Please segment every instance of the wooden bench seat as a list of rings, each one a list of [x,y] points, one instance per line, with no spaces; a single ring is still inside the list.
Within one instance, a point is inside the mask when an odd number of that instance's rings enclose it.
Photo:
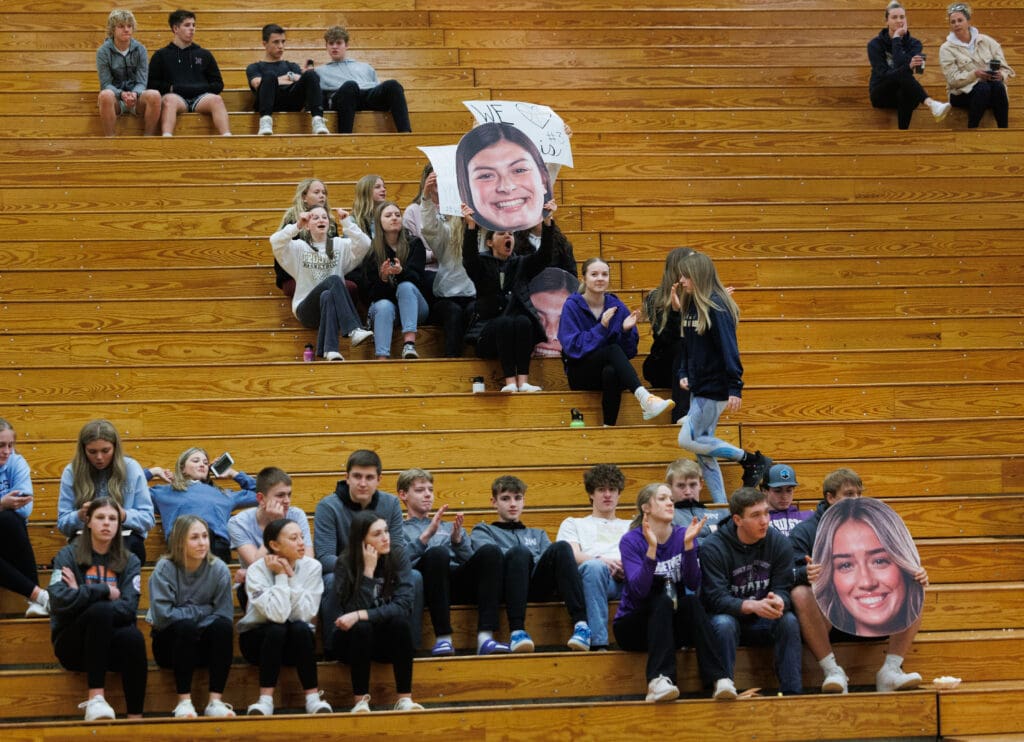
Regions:
[[[505,700],[588,697],[634,697],[645,687],[643,654],[615,652],[600,653],[555,652],[489,658],[467,657],[417,660],[414,685],[417,701],[435,705],[493,700],[498,693]],[[977,631],[920,634],[906,663],[927,678],[949,673],[979,681],[1012,680],[1022,640],[1011,632]],[[71,717],[82,694],[83,676],[61,670],[39,669],[0,673],[0,718],[27,718],[58,715],[64,708]],[[873,686],[875,672],[880,664],[882,645],[875,643],[836,646],[837,658],[850,676],[852,685]],[[737,687],[774,687],[778,684],[771,669],[770,652],[762,648],[740,648],[736,666]],[[172,672],[152,668],[149,672],[145,710],[165,714],[174,704]],[[327,700],[342,708],[350,701],[348,667],[326,661],[319,666],[320,686],[327,689]],[[256,691],[257,669],[250,666],[234,666],[229,682],[227,700],[241,707]],[[375,664],[371,676],[371,695],[379,702],[393,698],[393,681],[389,667]],[[681,655],[679,686],[686,693],[701,693],[693,653]],[[278,691],[284,708],[299,706],[298,685],[293,673],[283,671]],[[821,671],[805,651],[804,668],[805,682],[814,683]],[[123,710],[123,698],[117,683],[112,681],[107,696],[115,707]],[[200,689],[206,677],[199,671],[195,686]]]

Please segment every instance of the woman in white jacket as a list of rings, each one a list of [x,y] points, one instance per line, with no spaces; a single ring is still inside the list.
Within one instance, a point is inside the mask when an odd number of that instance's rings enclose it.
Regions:
[[[955,2],[946,9],[951,32],[940,48],[940,63],[947,82],[950,103],[955,107],[968,109],[968,128],[977,128],[985,111],[991,109],[999,128],[1008,128],[1008,99],[1005,85],[1007,78],[1016,75],[1006,63],[1000,44],[971,25],[972,10],[966,2]]]
[[[292,303],[293,314],[305,327],[318,329],[316,354],[330,361],[344,361],[339,349],[339,331],[347,336],[354,347],[372,336],[372,332],[362,328],[358,315],[344,282],[345,274],[360,266],[370,247],[370,240],[344,210],[335,210],[343,236],[328,239],[330,220],[325,207],[316,206],[306,212],[299,213],[297,223],[286,225],[269,238],[277,262],[295,279],[296,285]]]
[[[331,713],[332,707],[320,698],[314,649],[315,643],[313,621],[317,615],[323,590],[321,562],[305,555],[305,545],[301,530],[295,522],[280,518],[268,524],[264,531],[264,544],[268,553],[249,567],[246,574],[247,609],[238,626],[240,649],[246,660],[260,667],[260,698],[248,707],[248,715],[272,715],[274,711],[273,695],[282,665],[295,666],[305,696],[306,713]]]

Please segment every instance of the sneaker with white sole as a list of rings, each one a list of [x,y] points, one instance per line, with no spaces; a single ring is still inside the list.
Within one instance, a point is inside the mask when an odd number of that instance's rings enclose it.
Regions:
[[[517,391],[523,393],[533,393],[542,391],[542,387],[525,382],[517,387]]]
[[[333,713],[333,710],[329,703],[321,699],[325,691],[320,691],[316,694],[311,694],[306,696],[305,703],[305,709],[307,714]]]
[[[356,328],[347,335],[351,343],[351,347],[356,347],[367,340],[373,337],[374,334],[372,330],[361,328]]]
[[[322,116],[312,116],[312,133],[315,135],[323,135],[330,134]]]
[[[516,630],[511,633],[509,645],[509,649],[511,653],[529,653],[534,651],[535,645],[529,634],[524,630]]]
[[[737,698],[737,690],[732,679],[728,678],[721,678],[716,681],[713,697],[714,700],[733,700]]]
[[[424,710],[424,707],[420,704],[407,697],[403,697],[398,699],[394,707],[394,711],[413,711]]]
[[[334,351],[328,351],[324,353],[324,359],[328,361],[344,361],[344,358],[340,352]]]
[[[848,693],[848,677],[842,668],[837,667],[827,672],[820,690],[823,693],[844,694]]]
[[[415,343],[411,342],[405,342],[402,351],[402,359],[418,359],[419,356],[416,350]]]
[[[211,699],[205,708],[204,713],[204,717],[217,718],[224,718],[235,717],[236,715],[231,704],[226,703],[219,699]]]
[[[518,392],[518,388],[516,384],[512,383],[507,384],[500,389],[500,392],[505,393],[514,393]]]
[[[952,107],[949,102],[941,103],[937,101],[933,101],[929,106],[932,114],[936,122],[941,122],[947,117]]]
[[[361,713],[368,713],[371,711],[370,704],[370,695],[366,694],[360,698],[350,711],[354,714]]]
[[[663,675],[659,675],[648,683],[648,693],[645,700],[648,702],[662,702],[676,700],[679,696],[680,692],[677,686],[670,681],[670,679]]]
[[[258,701],[248,706],[247,715],[255,715],[272,716],[274,713],[274,707],[272,699],[261,696]]]
[[[273,135],[273,121],[272,116],[261,116],[259,121],[258,136]]]
[[[197,718],[197,714],[191,699],[184,699],[179,701],[172,713],[174,718],[187,718],[192,719]]]
[[[653,394],[650,394],[641,405],[643,421],[650,420],[655,418],[667,411],[672,409],[675,405],[674,401],[670,399],[664,399]]]
[[[567,642],[568,649],[575,651],[589,651],[591,646],[591,630],[587,624],[580,624],[575,627],[572,635]]]
[[[41,590],[38,596],[35,600],[29,600],[27,609],[24,615],[26,618],[37,617],[45,617],[49,616],[49,593],[45,590]]]
[[[78,708],[85,710],[84,721],[94,721],[104,719],[115,719],[116,717],[114,710],[106,701],[102,694],[91,698],[84,702],[79,704]]]
[[[922,683],[922,676],[918,673],[904,673],[902,669],[896,670],[883,666],[876,674],[876,690],[879,692],[885,692],[907,690],[911,690],[916,688]]]

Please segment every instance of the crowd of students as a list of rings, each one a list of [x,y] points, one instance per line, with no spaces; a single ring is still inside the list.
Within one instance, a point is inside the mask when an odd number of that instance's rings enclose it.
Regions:
[[[801,653],[805,642],[823,671],[822,692],[848,692],[848,677],[837,661],[830,642],[858,638],[835,628],[855,627],[858,636],[888,637],[888,653],[875,679],[878,691],[914,688],[921,675],[903,672],[902,662],[920,625],[920,598],[881,611],[847,600],[848,573],[860,557],[849,541],[871,545],[872,571],[882,556],[895,567],[878,581],[927,586],[927,575],[872,500],[858,501],[840,525],[830,524],[825,546],[814,538],[823,512],[840,501],[861,498],[863,483],[854,472],[842,468],[824,478],[822,500],[812,512],[793,505],[796,471],[785,463],[770,466],[757,487],[734,490],[727,510],[701,506],[702,468],[689,458],[671,463],[664,481],[640,488],[632,520],[617,517],[626,479],[615,464],[595,464],[582,477],[591,512],[564,519],[553,542],[545,530],[524,523],[526,482],[510,474],[493,480],[490,500],[497,519],[468,527],[463,513],[435,507],[434,476],[420,468],[400,473],[395,496],[380,489],[383,462],[374,450],[353,451],[335,491],[316,503],[313,540],[306,513],[291,505],[292,479],[278,467],[264,467],[255,479],[231,467],[214,474],[204,449],[190,446],[172,469],[143,468],[124,454],[116,428],[101,419],[84,425],[63,482],[57,516],[70,543],[55,556],[50,584],[40,587],[26,527],[33,489],[10,422],[0,421],[0,585],[27,597],[30,617],[49,614],[54,652],[61,666],[87,674],[86,720],[116,717],[104,694],[106,673],[121,673],[128,718],[142,715],[147,679],[146,640],[136,624],[146,538],[158,509],[168,545],[149,578],[149,622],[153,659],[173,673],[177,697],[174,718],[196,718],[191,692],[194,669],[209,668],[206,716],[227,717],[236,713],[225,700],[236,633],[242,658],[259,668],[259,694],[247,714],[272,715],[282,665],[296,668],[308,714],[332,712],[318,681],[315,626],[321,627],[324,657],[350,666],[353,713],[370,712],[369,674],[372,661],[393,665],[396,710],[421,710],[412,697],[413,668],[426,606],[436,638],[425,653],[439,658],[466,651],[487,655],[535,651],[525,618],[528,601],[563,600],[573,628],[564,645],[574,651],[606,651],[610,645],[647,654],[647,701],[660,702],[679,697],[675,650],[695,647],[702,684],[717,699],[735,699],[734,664],[738,645],[772,645],[780,693],[802,692]],[[476,646],[458,647],[449,614],[454,603],[477,608]],[[221,490],[214,479],[233,478],[241,490]],[[510,634],[500,636],[499,612],[504,604]],[[234,623],[233,585],[244,614]],[[610,635],[608,602],[619,600]],[[233,577],[227,565],[233,550],[240,564]],[[833,549],[855,552],[834,559]]]

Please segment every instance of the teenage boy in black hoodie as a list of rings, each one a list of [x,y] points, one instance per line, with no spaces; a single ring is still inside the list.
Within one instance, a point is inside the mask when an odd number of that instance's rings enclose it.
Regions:
[[[731,518],[722,522],[716,532],[701,544],[702,598],[711,620],[728,677],[733,678],[737,645],[774,645],[775,667],[781,692],[786,695],[800,694],[802,688],[801,667],[802,650],[799,623],[793,612],[789,592],[793,582],[793,552],[787,537],[769,526],[768,507],[764,493],[754,488],[744,487],[733,492],[729,499]]]

